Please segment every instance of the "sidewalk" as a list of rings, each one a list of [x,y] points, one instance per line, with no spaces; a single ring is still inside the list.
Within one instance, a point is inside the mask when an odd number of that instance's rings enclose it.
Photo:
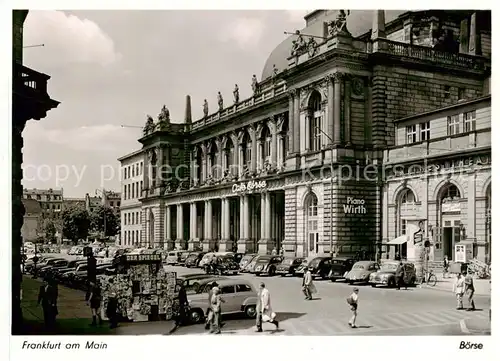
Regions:
[[[443,279],[442,276],[437,281],[436,285],[434,287],[423,284],[421,288],[433,289],[437,290],[453,292],[453,289],[456,278],[455,276],[449,276],[449,278]],[[474,279],[475,295],[487,296],[491,296],[491,284],[489,279]]]
[[[42,307],[37,304],[39,290],[43,282],[40,280],[25,276],[23,276],[22,287],[23,296],[21,304],[23,315],[23,335],[45,335],[49,334],[66,335],[107,335],[113,331],[108,328],[106,323],[101,327],[91,327],[91,312],[85,301],[85,295],[83,291],[75,290],[61,286],[58,287],[58,315],[56,321],[56,329],[50,333],[44,328],[43,312]]]

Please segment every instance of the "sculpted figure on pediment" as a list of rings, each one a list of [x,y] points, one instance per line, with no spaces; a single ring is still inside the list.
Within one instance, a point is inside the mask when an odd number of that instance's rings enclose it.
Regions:
[[[158,120],[157,129],[160,130],[166,130],[169,128],[170,122],[170,114],[168,109],[164,104],[158,116]]]
[[[155,124],[153,118],[149,115],[147,115],[147,119],[145,125],[143,129],[143,132],[144,136],[145,136],[153,132],[155,127]]]
[[[347,15],[345,10],[339,10],[339,14],[338,14],[336,19],[328,23],[329,33],[330,36],[334,36],[340,34],[346,35],[350,35],[350,33],[347,29],[347,16],[350,15],[350,10],[347,10]]]
[[[254,95],[257,95],[259,92],[259,86],[257,78],[255,74],[252,77],[252,81],[251,85],[252,89]]]

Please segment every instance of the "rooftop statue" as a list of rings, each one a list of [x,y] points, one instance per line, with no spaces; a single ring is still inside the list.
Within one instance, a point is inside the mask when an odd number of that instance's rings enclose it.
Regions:
[[[224,106],[223,105],[223,98],[219,90],[217,97],[218,104],[219,108],[219,112],[223,110]]]
[[[251,83],[252,90],[254,94],[254,95],[258,93],[259,89],[258,90],[259,86],[258,81],[256,76],[255,73],[252,77],[252,85]]]
[[[237,84],[235,84],[235,87],[233,91],[234,101],[235,104],[238,104],[239,102],[239,88]]]
[[[345,11],[346,10],[339,10],[339,14],[338,14],[336,19],[328,23],[329,31],[330,36],[334,36],[338,34],[343,34],[348,35],[350,34],[346,27],[347,23],[347,17],[350,13],[350,10],[347,10],[347,15]]]
[[[159,115],[158,116],[158,121],[157,128],[160,130],[165,130],[169,127],[170,121],[170,116],[168,108],[167,109],[165,105],[164,104]]]
[[[149,115],[147,115],[147,119],[145,125],[143,129],[143,135],[145,136],[149,134],[154,131],[155,125],[153,118]]]
[[[295,33],[298,36],[297,39],[292,41],[291,57],[292,56],[299,56],[304,53],[307,52],[307,45],[302,35],[298,29]]]
[[[209,111],[208,103],[206,99],[204,100],[203,109],[204,117],[205,119],[208,115]]]

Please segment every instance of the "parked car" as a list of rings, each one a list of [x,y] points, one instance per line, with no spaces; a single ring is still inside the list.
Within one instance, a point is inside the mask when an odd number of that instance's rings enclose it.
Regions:
[[[333,282],[339,279],[345,279],[347,274],[352,268],[356,261],[352,258],[334,257],[331,262],[331,269],[329,273],[329,279]]]
[[[377,272],[371,273],[369,280],[369,282],[373,288],[379,285],[385,285],[389,287],[396,287],[396,280],[395,273],[400,261],[387,261],[382,264],[380,268]],[[414,286],[416,279],[416,272],[415,265],[410,262],[403,262],[404,271],[404,275],[403,279],[406,285]]]
[[[221,291],[221,296],[225,301],[222,308],[222,315],[228,314],[243,313],[250,318],[256,318],[257,292],[252,283],[246,280],[236,279],[219,279],[217,282]],[[203,322],[205,313],[207,307],[208,293],[211,287],[211,284],[207,284],[201,293],[188,295],[188,300],[190,308],[189,315],[191,321],[195,323]]]
[[[254,258],[258,256],[255,254],[247,254],[243,256],[239,263],[240,271],[241,272],[248,272],[248,270],[246,268]]]
[[[191,252],[181,252],[179,258],[179,264],[184,265],[185,265],[185,262]]]
[[[233,255],[227,255],[225,256],[217,256],[214,258],[214,262],[209,263],[205,265],[205,272],[208,274],[222,275],[229,274],[237,275],[239,271],[239,266],[234,260]]]
[[[85,263],[77,266],[77,268],[71,271],[65,272],[65,273],[61,275],[61,282],[66,285],[69,286],[72,284],[75,276],[78,272],[82,272],[87,270],[87,263]]]
[[[221,279],[226,279],[226,277],[221,277],[212,275],[202,274],[196,274],[194,275],[189,275],[178,277],[178,279],[181,279],[185,288],[187,293],[198,293],[202,292],[205,286],[206,285],[215,281],[216,282]]]
[[[63,274],[69,271],[77,270],[76,269],[77,267],[82,264],[86,264],[88,262],[85,260],[73,260],[68,263],[67,267],[63,268],[60,268],[55,271],[53,275],[57,281],[60,281]]]
[[[185,266],[188,268],[194,267],[192,268],[198,267],[199,264],[201,260],[205,254],[204,252],[191,252],[188,256],[185,261]]]
[[[327,279],[330,271],[331,269],[331,256],[320,256],[314,258],[309,262],[307,266],[309,269],[311,273],[313,279],[317,278],[318,277],[323,279]]]
[[[209,252],[205,254],[199,264],[199,265],[200,268],[204,268],[205,265],[211,261],[214,257],[219,256],[225,256],[229,255],[234,256],[234,253],[232,252]]]
[[[234,253],[233,256],[234,260],[238,265],[242,259],[245,255],[244,253]]]
[[[180,251],[170,251],[167,256],[166,263],[168,265],[176,265],[180,263],[180,257],[182,252]]]
[[[54,263],[54,264],[50,266],[46,266],[42,269],[40,271],[39,276],[42,277],[50,276],[54,276],[55,272],[60,269],[65,268],[67,267],[70,261],[66,260],[60,260],[55,262]]]
[[[346,276],[346,280],[350,285],[356,282],[363,283],[369,283],[370,274],[379,270],[379,264],[373,261],[360,261],[356,262]]]
[[[302,257],[286,257],[288,258],[284,258],[282,262],[276,267],[276,273],[282,275],[280,276],[285,276],[290,274],[295,276],[295,272],[299,266],[301,266],[303,259]]]
[[[283,258],[282,256],[261,255],[257,257],[255,261],[255,267],[249,272],[258,276],[263,274],[267,274],[271,276],[275,275],[277,266],[282,262]]]
[[[59,262],[66,262],[68,261],[63,258],[51,258],[53,259],[48,259],[46,263],[44,263],[37,265],[37,273],[39,276],[43,276],[47,269],[51,268],[52,267]]]
[[[76,272],[73,278],[71,286],[74,288],[83,290],[87,288],[88,286],[87,270],[83,270],[85,271]],[[112,267],[112,264],[103,264],[96,266],[96,277],[98,277],[105,274],[107,268]]]

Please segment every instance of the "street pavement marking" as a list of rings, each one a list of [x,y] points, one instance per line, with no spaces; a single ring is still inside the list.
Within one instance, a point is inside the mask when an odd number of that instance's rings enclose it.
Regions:
[[[465,320],[463,319],[461,320],[460,321],[460,327],[462,332],[466,334],[470,334],[470,332],[466,325]]]

